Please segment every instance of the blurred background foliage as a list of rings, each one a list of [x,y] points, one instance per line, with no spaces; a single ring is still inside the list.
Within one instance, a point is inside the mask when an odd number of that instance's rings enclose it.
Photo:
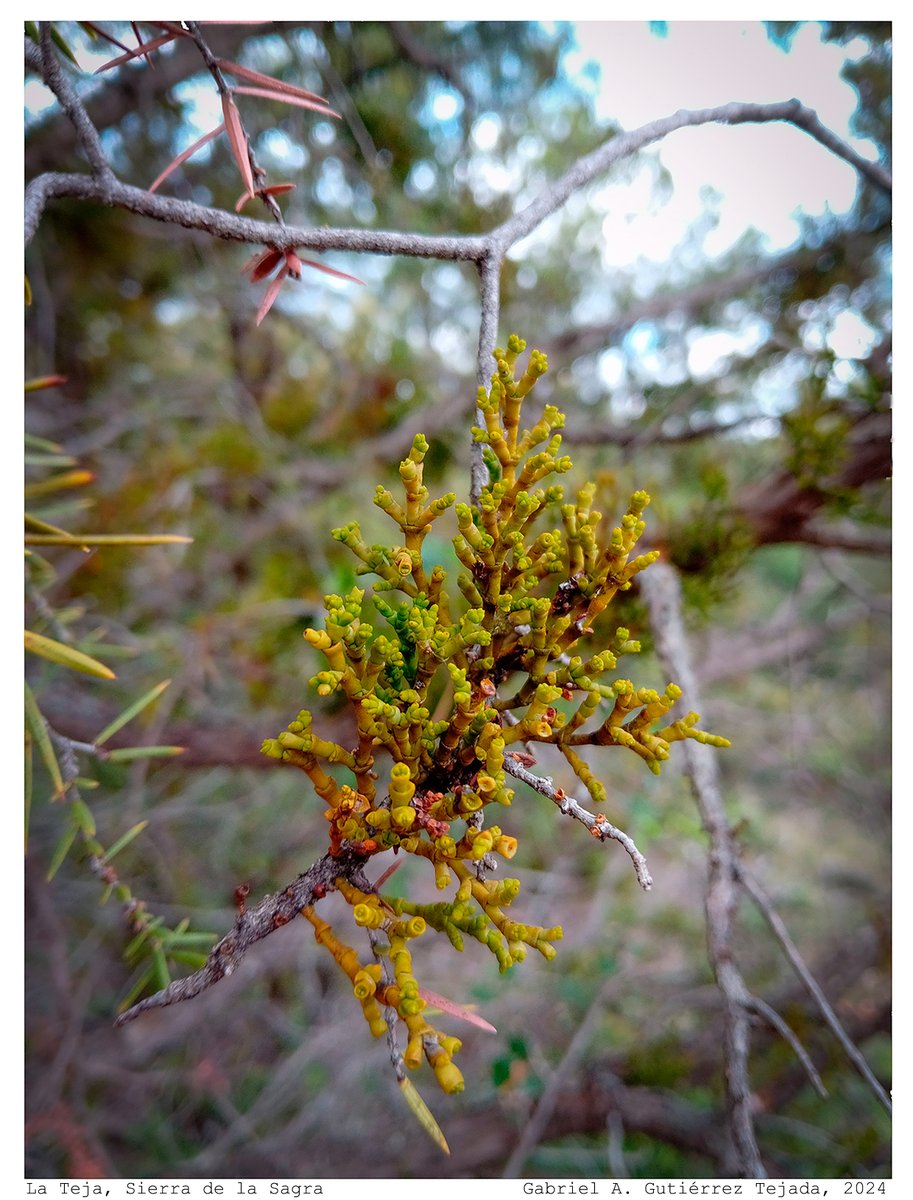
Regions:
[[[317,659],[301,637],[325,595],[354,585],[353,561],[327,532],[357,515],[370,536],[389,533],[370,501],[421,429],[433,443],[425,468],[431,489],[466,492],[477,336],[477,285],[471,265],[336,254],[326,260],[366,281],[360,289],[307,272],[256,328],[259,289],[239,274],[249,250],[120,212],[62,200],[48,210],[27,255],[26,375],[66,378],[27,397],[27,431],[57,443],[95,474],[94,483],[55,512],[83,530],[192,534],[192,545],[48,550],[55,571],[29,621],[47,634],[48,611],[65,614],[76,646],[115,646],[117,680],[90,680],[39,662],[29,679],[53,729],[84,741],[164,677],[173,683],[139,718],[142,742],[184,745],[180,759],[85,763],[99,785],[84,795],[107,845],[145,819],[150,822],[118,857],[120,875],[171,926],[227,931],[237,884],[250,882],[254,898],[285,885],[324,851],[322,808],[300,777],[258,756],[260,741],[315,699],[306,686]],[[804,219],[796,245],[771,255],[755,230],[722,255],[704,253],[714,203],[667,262],[605,270],[599,210],[585,189],[510,254],[503,274],[501,339],[514,330],[551,356],[537,396],[566,410],[577,479],[595,478],[602,511],[618,514],[635,486],[655,494],[647,535],[682,569],[708,726],[732,739],[720,765],[745,858],[764,881],[830,1000],[884,1082],[889,1078],[889,475],[890,250],[887,200],[861,183],[851,213]],[[566,929],[559,957],[498,978],[487,955],[419,945],[428,985],[462,1003],[476,1003],[499,1034],[461,1030],[466,1094],[432,1102],[454,1152],[445,1162],[400,1108],[387,1058],[303,923],[261,944],[239,973],[191,1004],[153,1014],[115,1034],[111,1019],[132,985],[122,911],[98,905],[100,886],[77,854],[46,882],[62,819],[38,760],[28,862],[28,1175],[315,1177],[500,1175],[545,1089],[555,1102],[536,1145],[511,1169],[531,1175],[709,1176],[718,1171],[721,1086],[716,994],[705,952],[702,899],[707,847],[684,779],[671,763],[660,780],[621,763],[610,814],[646,852],[657,885],[643,896],[624,855],[589,839],[541,798],[523,794],[510,817],[529,920]],[[217,52],[326,95],[341,121],[256,100],[241,107],[269,180],[292,179],[289,223],[474,234],[505,218],[613,132],[563,65],[573,31],[527,23],[303,23],[211,27]],[[888,1119],[845,1060],[754,909],[743,907],[739,955],[749,985],[782,1013],[808,1048],[830,1093],[819,1099],[787,1044],[759,1023],[751,1055],[761,1146],[773,1176],[889,1176]],[[208,86],[188,45],[98,78],[73,73],[120,178],[142,187],[207,127]],[[823,22],[821,38],[859,48],[843,69],[859,96],[854,128],[890,163],[890,27],[884,23]],[[233,162],[218,141],[186,163],[165,190],[230,210],[240,190]],[[55,109],[27,117],[26,171],[80,169],[71,128]],[[649,205],[661,207],[676,183],[650,150],[615,169],[616,185],[649,172]],[[874,331],[864,358],[840,357],[828,336],[847,312]],[[691,347],[713,333],[728,350],[696,371]],[[636,593],[618,616],[650,645]],[[659,667],[645,656],[636,677],[662,689]],[[767,33],[787,48],[796,24],[773,23]],[[324,727],[345,738],[344,718],[328,706]],[[59,28],[88,63],[76,27]]]

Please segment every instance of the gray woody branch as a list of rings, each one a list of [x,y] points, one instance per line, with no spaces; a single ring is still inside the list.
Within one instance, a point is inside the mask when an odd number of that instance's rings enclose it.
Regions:
[[[739,1176],[758,1179],[766,1178],[755,1135],[753,1120],[753,1098],[748,1073],[750,1015],[753,1000],[734,956],[734,919],[740,892],[736,883],[737,855],[721,793],[718,766],[711,748],[686,739],[683,745],[687,774],[710,844],[708,877],[705,894],[705,908],[709,959],[723,1000],[723,1042],[728,1116]],[[676,678],[693,707],[700,709],[697,684],[682,620],[680,584],[675,569],[660,561],[641,576],[641,592],[648,606],[650,623],[656,642],[657,654],[669,677]]]
[[[34,235],[48,199],[69,197],[96,201],[168,223],[174,223],[227,240],[274,245],[278,249],[307,248],[315,250],[341,249],[359,253],[396,254],[445,260],[499,261],[509,248],[532,231],[563,204],[572,193],[603,174],[616,163],[680,128],[711,123],[739,124],[784,121],[797,126],[854,167],[879,189],[891,192],[891,177],[883,168],[863,158],[821,123],[814,112],[795,100],[771,104],[734,103],[704,110],[684,110],[612,138],[590,155],[585,156],[522,211],[484,236],[431,237],[353,229],[311,229],[290,226],[280,230],[272,225],[187,202],[175,200],[120,183],[112,187],[105,181],[80,175],[50,172],[38,176],[26,189],[26,245]],[[58,62],[54,71],[44,67],[45,82],[54,91],[76,127],[92,165],[97,169],[97,135]]]
[[[738,880],[760,910],[794,970],[818,1008],[849,1059],[887,1113],[892,1115],[892,1103],[887,1093],[878,1080],[862,1054],[849,1037],[831,1005],[806,964],[783,922],[762,886],[742,865],[738,863]]]
[[[119,1015],[115,1024],[121,1026],[148,1010],[167,1006],[195,997],[233,972],[252,945],[293,920],[301,911],[334,887],[336,880],[340,875],[350,879],[365,890],[371,890],[371,886],[361,874],[365,857],[350,850],[336,857],[326,854],[280,893],[268,895],[253,908],[239,913],[233,929],[213,947],[204,966],[189,976],[173,981],[164,989],[140,1001]]]
[[[891,192],[890,173],[860,155],[821,123],[815,112],[796,99],[771,104],[735,103],[699,110],[683,110],[613,138],[577,162],[524,209],[485,235],[442,237],[353,229],[311,229],[274,225],[158,195],[116,181],[100,149],[97,132],[51,51],[42,53],[41,73],[73,122],[96,177],[51,172],[40,175],[27,187],[25,202],[25,245],[30,244],[49,199],[76,198],[122,208],[149,218],[198,230],[221,239],[274,246],[278,249],[340,250],[476,263],[480,277],[479,385],[486,385],[497,334],[501,263],[509,248],[534,230],[576,191],[607,172],[614,164],[681,128],[712,123],[738,124],[784,121],[802,130],[847,162],[880,189]],[[472,443],[470,501],[476,502],[486,479],[481,444]],[[27,43],[26,63],[37,70],[37,63]]]

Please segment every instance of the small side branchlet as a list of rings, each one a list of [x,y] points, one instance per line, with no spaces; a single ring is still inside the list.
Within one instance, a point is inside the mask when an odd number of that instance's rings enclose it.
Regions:
[[[529,776],[537,742],[553,746],[601,811],[614,803],[601,772],[581,755],[582,746],[628,749],[657,774],[675,742],[688,738],[720,747],[727,741],[699,729],[695,712],[673,720],[669,715],[682,693],[673,683],[657,693],[618,674],[618,659],[641,650],[628,629],[609,624],[606,609],[659,554],[636,552],[650,496],[636,491],[617,525],[609,527],[593,506],[595,487],[587,483],[570,498],[549,477],[568,473],[572,461],[560,452],[563,415],[549,404],[533,426],[521,427],[523,402],[548,367],[545,355],[533,350],[523,371],[517,365],[526,343],[512,335],[505,350],[497,348],[491,386],[477,395],[484,424],[473,429],[491,476],[476,505],[457,503],[453,493],[431,500],[422,478],[428,442],[419,434],[399,468],[404,494],[401,500],[379,485],[373,501],[398,527],[392,545],[367,545],[355,521],[332,532],[360,560],[359,573],[376,577],[372,594],[361,588],[326,597],[324,630],[307,630],[304,637],[327,661],[310,682],[319,695],[341,694],[352,708],[358,740],[347,748],[312,731],[312,715],[305,709],[262,751],[306,772],[325,807],[331,855],[355,852],[366,860],[390,850],[427,860],[443,899],[429,904],[360,889],[340,876],[335,885],[350,906],[354,925],[366,931],[375,961],[364,961],[309,907],[303,914],[348,978],[374,1037],[387,1033],[386,1011],[405,1027],[406,1047],[401,1060],[409,1070],[426,1060],[444,1092],[462,1091],[464,1079],[452,1061],[460,1044],[431,1025],[413,969],[413,945],[434,930],[461,952],[474,940],[489,948],[502,972],[522,961],[531,948],[551,960],[563,930],[528,925],[508,915],[521,887],[516,879],[491,880],[498,859],[513,859],[519,842],[500,826],[514,798],[511,776]],[[427,569],[422,544],[434,524],[452,507],[455,517],[454,551],[463,569],[450,591],[442,568]],[[641,854],[600,812],[595,819],[548,781],[530,776],[563,810],[584,815],[595,837],[616,836],[633,856],[641,882],[650,885]]]

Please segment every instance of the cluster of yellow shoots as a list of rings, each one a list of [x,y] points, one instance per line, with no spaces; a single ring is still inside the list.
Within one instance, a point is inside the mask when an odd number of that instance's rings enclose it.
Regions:
[[[697,730],[694,712],[657,729],[681,693],[672,683],[660,694],[613,676],[619,656],[641,649],[621,627],[605,637],[602,648],[575,654],[579,644],[593,646],[601,612],[658,553],[631,555],[643,530],[647,493],[636,492],[619,525],[603,533],[591,483],[566,504],[561,486],[537,486],[547,477],[569,471],[571,459],[559,455],[563,415],[549,404],[533,427],[520,430],[522,402],[547,368],[545,356],[534,350],[522,375],[515,372],[525,342],[512,335],[507,350],[495,350],[496,372],[477,400],[486,424],[472,432],[482,447],[490,478],[476,505],[456,504],[452,493],[431,501],[422,479],[427,442],[420,434],[399,469],[405,493],[402,503],[380,485],[373,499],[401,531],[397,546],[367,545],[354,521],[332,534],[360,558],[360,573],[378,576],[370,601],[362,589],[326,598],[325,630],[307,630],[304,637],[326,657],[327,667],[310,680],[320,696],[342,691],[353,709],[358,741],[349,749],[312,733],[310,712],[302,711],[277,738],[264,742],[264,753],[302,768],[325,803],[332,855],[353,848],[367,858],[391,849],[428,859],[441,892],[457,884],[453,898],[429,905],[360,890],[340,876],[336,883],[358,925],[369,931],[372,959],[366,965],[311,908],[303,912],[350,981],[374,1037],[387,1033],[386,1009],[397,1015],[409,1032],[404,1064],[413,1069],[426,1057],[445,1093],[462,1090],[463,1078],[452,1060],[460,1042],[437,1031],[422,1015],[427,1003],[412,973],[411,943],[430,927],[445,934],[459,951],[467,935],[487,945],[505,971],[534,948],[550,960],[563,931],[517,923],[505,913],[519,892],[519,881],[487,879],[498,857],[513,858],[518,841],[484,819],[492,805],[510,807],[506,755],[529,766],[533,742],[556,747],[599,807],[607,803],[606,791],[578,750],[585,745],[628,748],[656,773],[674,741],[689,738],[724,746],[726,740]],[[452,545],[464,569],[456,580],[462,603],[445,589],[445,572],[439,564],[427,569],[421,547],[434,522],[454,505],[458,529]],[[544,514],[558,514],[561,523],[534,534],[533,527]],[[378,617],[390,627],[379,633]]]

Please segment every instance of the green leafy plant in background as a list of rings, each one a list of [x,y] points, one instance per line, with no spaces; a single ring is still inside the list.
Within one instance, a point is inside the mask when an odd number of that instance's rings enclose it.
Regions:
[[[25,831],[26,849],[35,791],[33,764],[36,752],[51,782],[47,802],[59,812],[60,833],[46,875],[53,879],[70,853],[81,853],[103,886],[103,903],[113,896],[125,911],[132,938],[124,953],[137,967],[137,975],[123,1001],[125,1007],[150,986],[165,986],[170,978],[170,963],[198,966],[205,960],[198,948],[211,945],[213,934],[189,932],[185,921],[172,930],[139,899],[112,864],[114,859],[146,828],[148,821],[137,822],[107,846],[100,840],[94,814],[84,795],[99,785],[82,770],[81,761],[121,763],[139,759],[172,757],[181,753],[180,746],[148,745],[108,748],[107,742],[157,700],[171,682],[165,679],[132,702],[88,742],[75,741],[54,729],[43,714],[39,694],[25,682]],[[45,595],[58,576],[46,554],[56,548],[70,548],[89,554],[92,548],[108,546],[144,546],[187,543],[192,539],[179,535],[91,534],[73,533],[56,523],[86,506],[84,501],[72,499],[71,492],[91,482],[94,476],[56,443],[27,434],[25,462],[29,477],[25,486],[25,522],[26,588],[32,627],[25,627],[25,651],[55,665],[107,681],[117,678],[113,670],[89,651],[88,639],[79,640],[73,627],[81,612],[75,609],[56,611]],[[27,381],[26,393],[64,382],[56,375]],[[44,686],[54,689],[53,677]]]

